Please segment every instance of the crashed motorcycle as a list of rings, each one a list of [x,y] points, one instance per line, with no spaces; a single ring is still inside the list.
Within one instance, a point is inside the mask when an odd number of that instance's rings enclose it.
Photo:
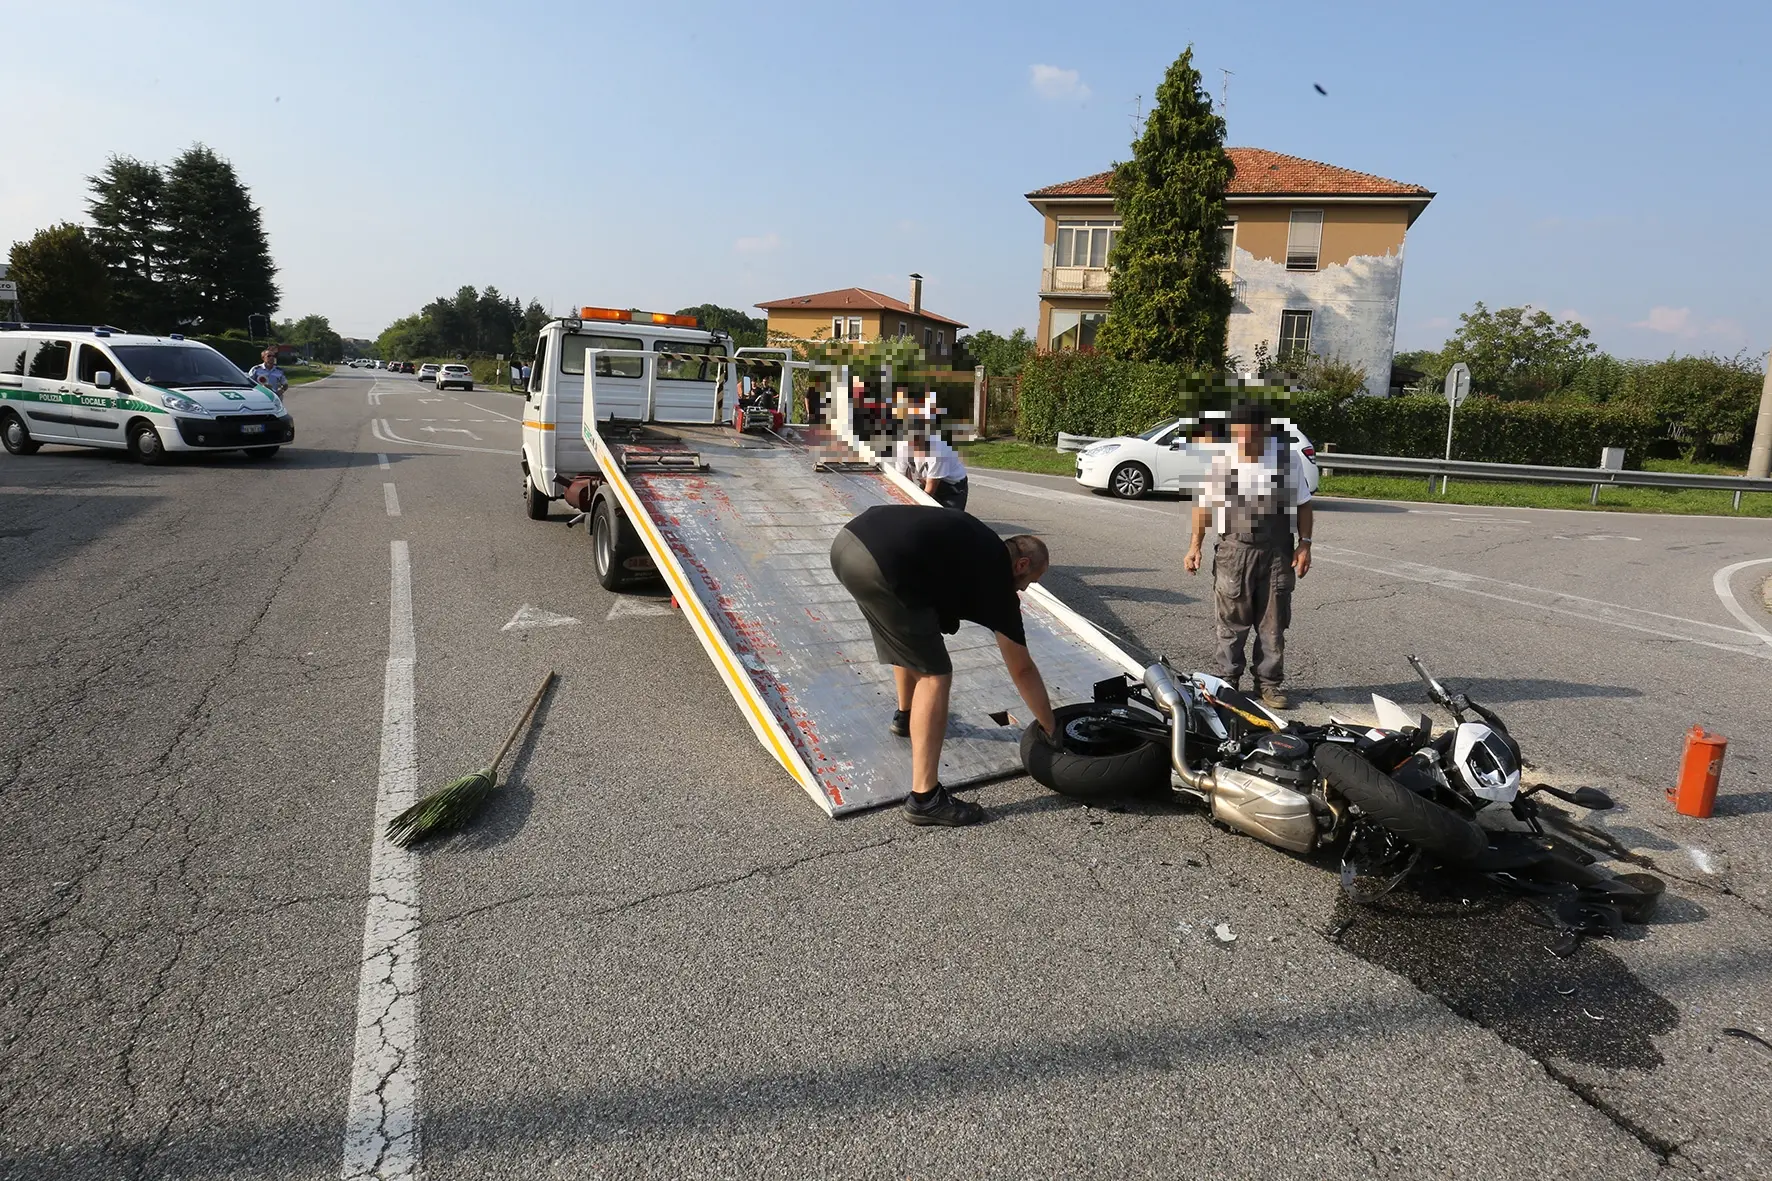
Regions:
[[[1221,679],[1206,673],[1179,674],[1164,661],[1147,667],[1140,682],[1124,676],[1098,682],[1091,702],[1057,708],[1058,742],[1049,742],[1031,725],[1020,747],[1031,777],[1054,791],[1093,803],[1139,796],[1195,799],[1222,825],[1303,856],[1340,849],[1344,887],[1356,876],[1389,879],[1389,888],[1423,867],[1444,866],[1520,881],[1547,882],[1550,894],[1569,894],[1579,905],[1638,922],[1661,891],[1650,875],[1605,876],[1544,841],[1536,795],[1542,792],[1589,809],[1612,807],[1610,798],[1594,787],[1568,792],[1541,784],[1522,790],[1523,755],[1501,718],[1463,693],[1449,693],[1415,656],[1408,657],[1432,701],[1452,715],[1453,726],[1436,734],[1429,716],[1412,717],[1395,702],[1375,694],[1376,727],[1335,720],[1317,726],[1288,721]],[[1564,908],[1569,926],[1611,927],[1611,915]],[[1478,824],[1479,812],[1506,807],[1524,831]]]

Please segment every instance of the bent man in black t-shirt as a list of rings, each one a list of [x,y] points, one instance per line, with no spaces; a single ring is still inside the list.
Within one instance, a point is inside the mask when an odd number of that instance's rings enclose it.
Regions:
[[[879,505],[866,510],[840,530],[831,549],[832,570],[856,599],[870,625],[878,658],[894,668],[898,707],[891,732],[911,738],[913,774],[907,817],[912,824],[957,826],[974,823],[986,817],[981,806],[951,797],[938,781],[939,757],[947,725],[952,666],[941,635],[955,633],[964,619],[994,630],[1009,676],[1050,742],[1057,731],[1049,697],[1026,645],[1018,593],[1043,576],[1049,565],[1048,549],[1036,536],[1020,535],[1003,540],[976,518],[956,510],[914,505]]]

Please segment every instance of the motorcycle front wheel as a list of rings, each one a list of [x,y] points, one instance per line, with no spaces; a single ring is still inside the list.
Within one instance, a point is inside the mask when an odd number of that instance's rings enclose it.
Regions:
[[[1340,746],[1324,744],[1316,750],[1315,761],[1330,787],[1389,832],[1433,858],[1447,864],[1469,864],[1481,855],[1489,844],[1483,830],[1469,820],[1408,789],[1352,751]]]
[[[1153,796],[1168,793],[1170,782],[1170,759],[1167,747],[1115,724],[1114,707],[1093,702],[1060,707],[1054,711],[1064,750],[1054,750],[1040,735],[1038,722],[1031,723],[1021,738],[1020,751],[1026,771],[1039,783],[1060,794],[1086,802]],[[1163,720],[1140,710],[1137,717],[1141,727],[1162,727]]]

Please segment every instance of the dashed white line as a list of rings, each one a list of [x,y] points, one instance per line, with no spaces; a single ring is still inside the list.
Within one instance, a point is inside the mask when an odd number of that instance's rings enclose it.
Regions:
[[[419,1159],[419,1077],[418,1038],[419,940],[417,863],[414,855],[385,839],[387,823],[416,799],[417,762],[414,673],[416,659],[409,547],[404,539],[391,542],[390,638],[384,681],[384,708],[379,776],[374,817],[352,1073],[340,1176],[348,1180],[417,1177]]]
[[[379,468],[383,470],[390,470],[391,466],[387,453],[377,453],[377,460]]]
[[[395,483],[383,483],[386,512],[389,517],[401,517],[401,511]]]

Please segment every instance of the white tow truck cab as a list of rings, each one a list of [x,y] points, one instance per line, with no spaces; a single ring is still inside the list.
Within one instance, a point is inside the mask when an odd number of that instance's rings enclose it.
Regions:
[[[550,321],[539,333],[531,365],[523,417],[521,465],[527,514],[533,519],[546,519],[551,501],[560,500],[575,480],[590,480],[593,494],[602,475],[582,432],[587,355],[589,351],[597,389],[596,412],[599,421],[703,425],[732,424],[741,395],[755,383],[767,383],[784,411],[792,406],[795,376],[807,367],[784,348],[735,348],[728,334],[702,329],[696,317],[586,306],[577,317]]]
[[[46,443],[126,450],[144,462],[157,463],[173,452],[242,449],[255,458],[267,458],[294,438],[294,422],[277,394],[256,383],[214,348],[178,335],[138,335],[103,326],[0,322],[0,441],[12,455],[29,455]]]

